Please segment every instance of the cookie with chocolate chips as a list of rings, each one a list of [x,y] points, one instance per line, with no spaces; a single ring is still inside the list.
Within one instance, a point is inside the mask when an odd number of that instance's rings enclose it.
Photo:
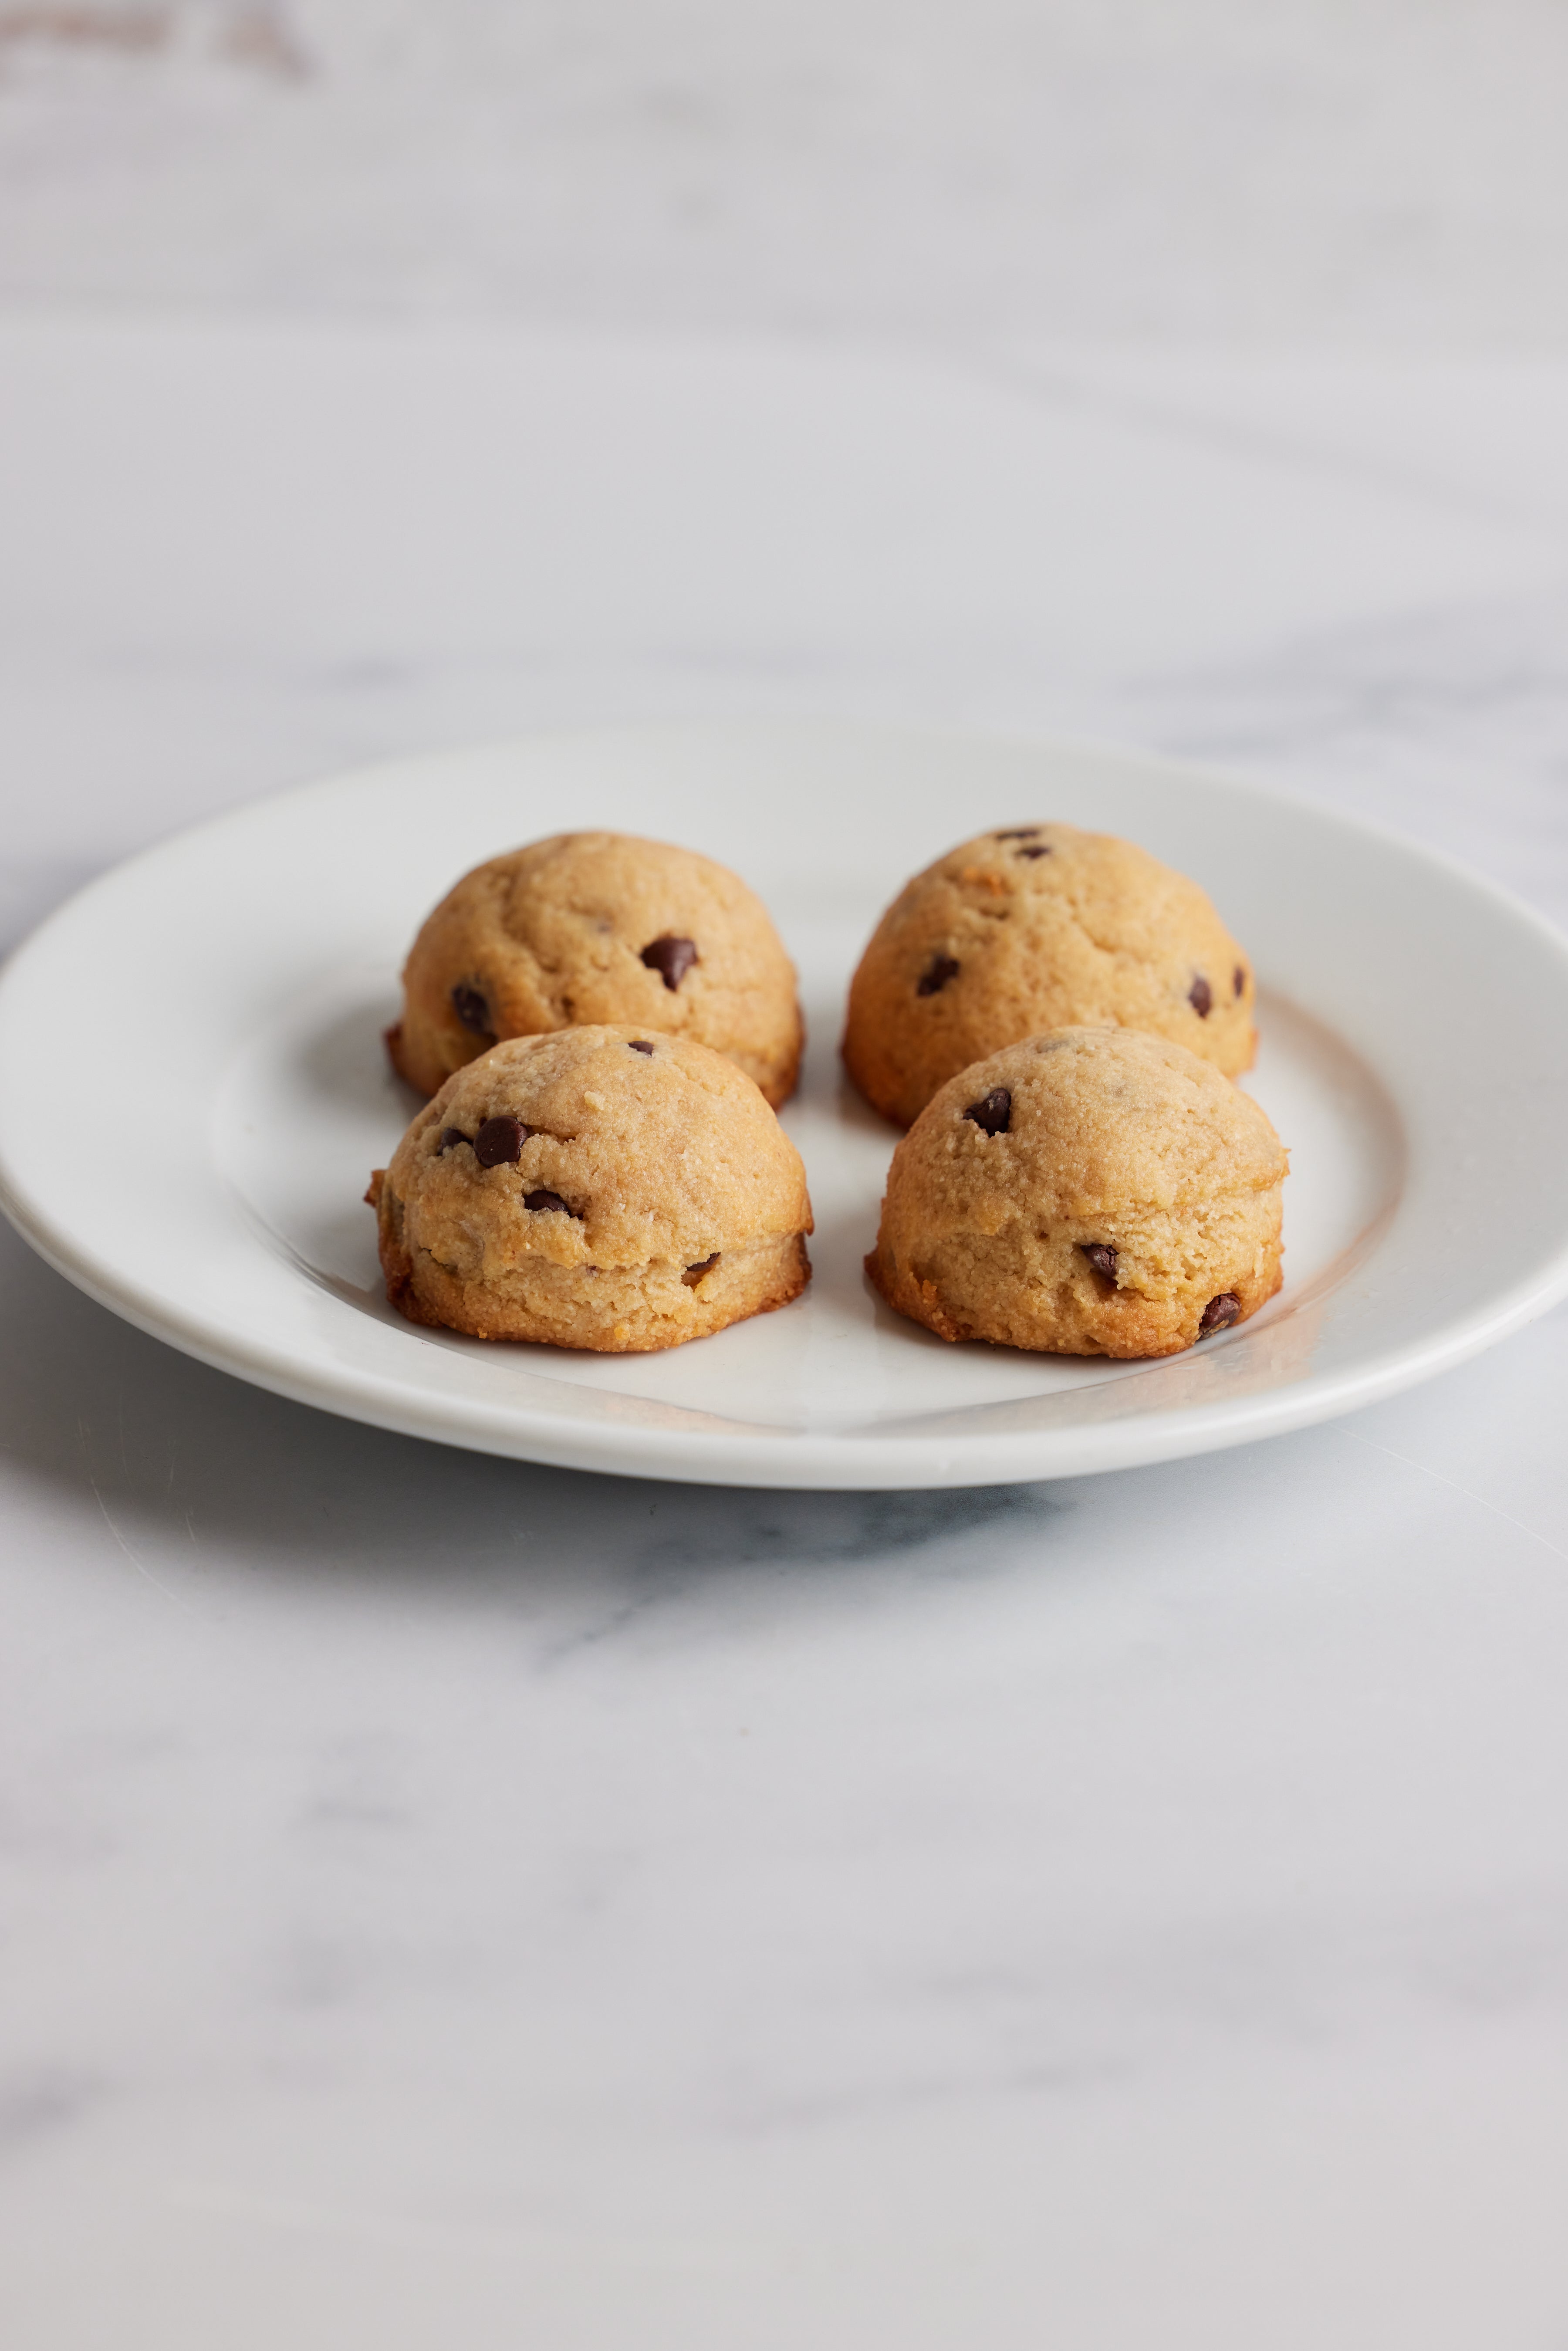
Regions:
[[[592,831],[553,837],[491,860],[465,875],[425,920],[404,967],[402,1015],[386,1040],[399,1074],[426,1094],[500,1040],[606,1022],[629,1022],[703,1043],[732,1059],[778,1108],[794,1090],[803,1039],[793,967],[764,906],[737,875],[695,852],[621,834]]]
[[[367,1198],[375,1210],[388,1299],[411,1321],[491,1339],[522,1340],[607,1352],[645,1352],[676,1345],[795,1299],[810,1277],[804,1240],[813,1224],[801,1160],[755,1083],[731,1061],[696,1041],[602,1023],[502,1042],[449,1078],[409,1127],[386,1169],[374,1172]]]
[[[1288,1158],[1265,1113],[1208,1061],[1166,1040],[1126,1028],[1076,1026],[1008,1046],[941,1086],[894,1152],[869,1277],[890,1306],[943,1337],[1071,1354],[1136,1357],[1170,1355],[1249,1317],[1281,1287],[1281,1189]]]
[[[1256,1047],[1251,967],[1199,886],[1129,842],[1061,824],[1007,826],[960,845],[912,880],[880,920],[852,982],[842,1053],[851,1076],[869,1102],[891,1120],[906,1126],[950,1076],[1008,1044],[1066,1025],[1110,1023],[1167,1037],[1234,1078],[1250,1066]]]

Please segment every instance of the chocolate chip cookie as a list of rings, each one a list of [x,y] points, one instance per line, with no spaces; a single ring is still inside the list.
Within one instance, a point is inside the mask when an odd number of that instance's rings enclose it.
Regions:
[[[899,1144],[890,1167],[878,1240],[865,1270],[889,1305],[947,1340],[979,1339],[1030,1350],[1119,1358],[1167,1355],[1253,1314],[1281,1286],[1281,1190],[1288,1158],[1265,1113],[1208,1062],[1167,1040],[1124,1028],[1074,1026],[1005,1048],[943,1085]]]
[[[851,1076],[871,1104],[897,1123],[908,1124],[948,1077],[1004,1046],[1061,1026],[1110,1023],[1168,1037],[1233,1078],[1250,1066],[1255,1051],[1254,987],[1249,962],[1197,885],[1129,842],[1060,823],[1005,827],[961,844],[911,881],[881,919],[852,982],[842,1053]]]
[[[607,1022],[627,1022],[690,1039],[728,1056],[778,1108],[794,1091],[803,1039],[793,967],[764,906],[727,869],[695,852],[622,834],[590,831],[550,838],[491,860],[465,875],[431,914],[417,936],[403,972],[404,1008],[386,1044],[399,1074],[426,1094],[498,1040]]]
[[[374,1172],[367,1198],[375,1208],[388,1298],[409,1320],[476,1335],[614,1353],[665,1349],[790,1301],[810,1278],[804,1239],[813,1224],[801,1160],[756,1085],[730,1060],[689,1039],[599,1023],[501,1043],[450,1078],[412,1123],[386,1169]]]

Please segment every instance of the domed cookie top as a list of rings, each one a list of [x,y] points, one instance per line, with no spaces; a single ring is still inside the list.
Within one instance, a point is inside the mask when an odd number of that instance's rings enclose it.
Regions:
[[[1133,1357],[1171,1354],[1257,1311],[1280,1287],[1281,1192],[1288,1159],[1265,1113],[1207,1062],[1161,1038],[1124,1029],[1073,1027],[1008,1047],[944,1084],[898,1145],[890,1167],[878,1240],[866,1270],[889,1304],[946,1339],[980,1339],[1047,1352]]]
[[[404,967],[404,1013],[386,1040],[394,1065],[407,1081],[427,1093],[499,1039],[551,1032],[569,1026],[627,1021],[694,1039],[735,1061],[777,1108],[794,1089],[803,1038],[793,967],[764,906],[735,874],[695,852],[621,834],[595,831],[553,837],[492,860],[465,875],[425,920]]]
[[[801,1159],[753,1082],[728,1060],[696,1043],[626,1026],[596,1025],[504,1042],[452,1077],[414,1119],[371,1190],[389,1298],[411,1320],[478,1335],[623,1353],[670,1347],[789,1301],[810,1275],[803,1241],[812,1224]]]
[[[1234,1077],[1250,1066],[1255,1049],[1251,966],[1198,886],[1129,842],[1061,824],[1012,826],[976,837],[911,880],[878,924],[852,982],[842,1053],[852,1078],[874,1108],[907,1125],[943,1082],[968,1064],[1019,1040],[1068,1025],[1110,1023],[1166,1036]]]

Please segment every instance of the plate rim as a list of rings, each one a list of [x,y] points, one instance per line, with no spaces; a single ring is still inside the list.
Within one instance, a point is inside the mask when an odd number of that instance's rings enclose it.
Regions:
[[[145,1333],[212,1367],[292,1401],[385,1430],[479,1453],[611,1475],[766,1489],[917,1490],[1047,1481],[1192,1457],[1303,1429],[1396,1394],[1484,1353],[1568,1296],[1568,1238],[1505,1290],[1419,1342],[1253,1395],[1052,1430],[937,1436],[770,1428],[758,1423],[747,1435],[747,1460],[737,1431],[613,1429],[536,1406],[499,1405],[403,1395],[374,1372],[299,1368],[282,1347],[233,1333],[150,1291],[54,1219],[11,1170],[0,1119],[0,1210],[36,1253],[83,1293]],[[1252,780],[1235,771],[1101,739],[981,725],[936,724],[825,713],[672,716],[558,727],[475,740],[361,763],[245,800],[166,835],[90,878],[21,939],[0,966],[0,1018],[10,1007],[34,953],[95,899],[190,845],[337,790],[468,759],[547,753],[551,747],[693,734],[833,735],[987,746],[1139,768],[1293,810],[1317,824],[1378,843],[1482,900],[1551,951],[1568,982],[1568,935],[1498,880],[1377,819]]]

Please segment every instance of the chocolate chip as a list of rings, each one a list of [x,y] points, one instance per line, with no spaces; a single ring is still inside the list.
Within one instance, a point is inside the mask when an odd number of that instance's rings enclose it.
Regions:
[[[641,959],[644,966],[660,973],[666,988],[673,992],[677,989],[685,974],[698,959],[695,943],[689,938],[666,935],[654,940],[642,951]]]
[[[1097,1273],[1113,1281],[1116,1280],[1119,1253],[1113,1247],[1103,1244],[1082,1244],[1082,1252]]]
[[[633,1040],[629,1043],[629,1050],[652,1058],[654,1050],[653,1043],[646,1040]]]
[[[557,1211],[572,1217],[576,1214],[560,1196],[548,1189],[535,1189],[525,1196],[523,1206],[530,1211]]]
[[[451,989],[451,1000],[462,1024],[475,1034],[494,1035],[494,1026],[489,1005],[485,996],[476,988],[467,983],[459,983]]]
[[[1009,1132],[1012,1097],[1009,1089],[996,1088],[981,1100],[968,1106],[963,1115],[989,1135],[998,1135]]]
[[[1199,1337],[1227,1327],[1238,1320],[1241,1313],[1241,1301],[1235,1292],[1221,1293],[1210,1300],[1204,1309],[1199,1326]]]
[[[1234,996],[1239,998],[1243,995],[1246,984],[1246,971],[1244,966],[1237,965],[1234,973]]]
[[[443,1130],[436,1146],[435,1156],[441,1156],[449,1149],[460,1144],[468,1144],[472,1140],[464,1131],[454,1126],[449,1126]]]
[[[956,959],[946,955],[936,955],[917,983],[916,992],[919,997],[927,997],[941,991],[959,973],[960,966]]]
[[[999,831],[991,837],[998,841],[1027,840],[1036,836],[1042,830],[1039,825]]]
[[[715,1252],[704,1260],[685,1269],[681,1278],[685,1286],[695,1288],[707,1273],[711,1271],[720,1261],[720,1252]]]
[[[1052,852],[1050,844],[1041,844],[1023,847],[1014,852],[1016,858],[1030,860],[1036,860]]]
[[[517,1163],[531,1131],[523,1122],[512,1115],[500,1114],[486,1119],[479,1127],[474,1141],[475,1154],[481,1165],[486,1168]]]
[[[1198,975],[1194,980],[1188,993],[1188,1001],[1200,1018],[1207,1019],[1212,1008],[1212,992],[1208,982],[1204,976]]]

